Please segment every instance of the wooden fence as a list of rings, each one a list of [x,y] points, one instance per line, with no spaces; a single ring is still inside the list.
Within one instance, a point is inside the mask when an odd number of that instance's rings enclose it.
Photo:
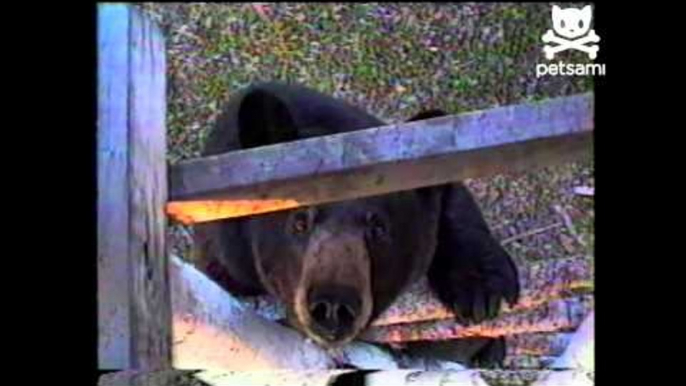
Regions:
[[[190,368],[204,365],[193,361],[194,352],[202,359],[215,338],[232,345],[239,341],[252,364],[304,370],[331,367],[331,358],[293,332],[259,316],[237,302],[181,260],[169,257],[164,240],[168,217],[189,224],[350,199],[565,162],[591,154],[593,129],[593,94],[586,94],[377,128],[240,151],[186,161],[168,167],[166,160],[165,47],[160,29],[129,5],[100,4],[98,10],[98,270],[99,366],[103,369],[135,370],[104,378],[103,384],[113,384],[124,378],[129,385],[167,372],[170,367]],[[206,339],[194,342],[196,352],[178,342],[189,327]],[[236,356],[215,360],[217,369],[240,359]],[[360,343],[351,353],[367,353],[375,348]],[[274,340],[290,343],[286,349],[272,351]],[[293,348],[308,358],[294,360]],[[234,319],[229,327],[223,317]]]

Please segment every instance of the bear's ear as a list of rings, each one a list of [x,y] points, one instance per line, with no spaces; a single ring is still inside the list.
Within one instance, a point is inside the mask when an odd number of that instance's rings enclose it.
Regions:
[[[242,100],[238,111],[238,133],[241,146],[244,149],[297,140],[297,129],[292,115],[286,103],[276,95],[268,90],[257,89],[249,92]]]
[[[423,111],[415,115],[409,119],[408,118],[407,122],[411,122],[420,120],[424,120],[439,117],[448,115],[447,113],[442,110],[438,109],[433,109],[429,110]]]

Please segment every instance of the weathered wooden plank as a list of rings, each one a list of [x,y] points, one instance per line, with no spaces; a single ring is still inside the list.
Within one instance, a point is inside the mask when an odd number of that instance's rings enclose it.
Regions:
[[[571,370],[541,371],[536,378],[535,382],[528,384],[531,386],[595,386],[594,375],[594,371],[589,371],[581,369],[574,369]]]
[[[521,356],[552,357],[557,357],[563,354],[569,343],[574,333],[534,333],[532,334],[520,334],[512,335],[507,337],[507,355],[512,357]]]
[[[299,386],[329,386],[340,375],[354,370],[324,370],[302,371],[280,370],[244,371],[233,371],[225,369],[203,369],[194,371],[186,370],[142,371],[125,371],[103,375],[99,380],[98,386],[238,386],[301,385]]]
[[[370,386],[384,386],[389,385],[408,386],[412,385],[435,386],[520,386],[524,385],[539,386],[557,386],[566,385],[585,386],[594,384],[594,373],[581,370],[554,371],[548,370],[485,370],[473,369],[467,370],[423,371],[416,369],[409,370],[380,371],[367,374],[354,374],[355,378],[363,378],[362,384]],[[332,385],[336,381],[341,384],[345,383],[344,376],[354,371],[348,370],[308,371],[262,371],[258,372],[215,370],[205,370],[193,372],[178,370],[166,370],[153,372],[129,371],[104,375],[99,380],[98,386],[231,386],[236,385],[259,386],[298,384],[304,386],[317,386]]]
[[[458,339],[434,341],[425,341],[405,342],[401,344],[402,350],[393,352],[396,354],[403,353],[399,358],[400,368],[412,368],[430,370],[434,369],[438,370],[445,366],[434,366],[437,362],[469,364],[473,357],[487,342],[487,338],[473,338],[471,339]],[[506,355],[503,364],[506,368],[514,369],[541,368],[546,367],[565,351],[569,344],[571,333],[535,333],[531,334],[514,334],[506,337]]]
[[[254,313],[195,268],[173,256],[170,263],[171,290],[173,309],[174,367],[180,369],[213,369],[251,371],[273,369],[286,369],[297,371],[331,369],[341,359],[324,350],[296,331],[261,317]],[[364,368],[397,368],[395,361],[389,354],[374,346],[360,342],[348,345],[338,354],[348,363]]]
[[[464,326],[456,323],[452,320],[445,320],[372,327],[366,330],[359,339],[370,342],[398,343],[414,341],[441,340],[476,337],[495,337],[519,334],[572,331],[579,327],[583,320],[593,309],[593,295],[583,295],[577,297],[555,300],[544,304],[533,309],[522,312],[506,314],[496,319],[469,326]]]
[[[98,187],[98,242],[98,349],[99,367],[103,369],[120,369],[129,367],[131,363],[131,341],[129,299],[128,258],[129,240],[127,236],[129,220],[128,201],[128,156],[129,152],[128,133],[128,49],[129,9],[123,5],[100,5],[98,9],[98,123],[97,149]]]
[[[170,201],[166,213],[184,223],[195,223],[382,194],[510,171],[524,170],[571,160],[590,152],[592,144],[593,118],[593,94],[584,94],[536,103],[523,104],[464,114],[352,132],[245,150],[181,162],[170,169]]]
[[[406,370],[374,372],[366,375],[364,384],[368,386],[396,385],[401,386],[421,385],[426,386],[519,386],[525,385],[536,386],[588,386],[593,385],[593,373],[577,370],[558,371],[542,370],[490,370],[470,369],[458,371],[426,371]]]
[[[181,369],[234,369],[251,370],[285,368],[296,370],[325,369],[332,367],[333,363],[327,354],[317,346],[302,339],[296,332],[253,314],[192,266],[172,256],[170,264],[172,306],[173,310],[173,349],[174,367]]]
[[[401,364],[396,354],[383,351],[373,345],[359,341],[347,346],[339,353],[326,352],[310,342],[297,332],[258,315],[246,304],[233,297],[191,265],[171,256],[171,280],[174,317],[174,368],[186,368],[246,370],[283,369],[299,370],[331,368],[335,363],[349,363],[359,368],[388,369],[396,368]],[[467,327],[459,325],[452,320],[431,321],[423,323],[407,323],[372,327],[360,338],[369,342],[386,343],[402,343],[410,341],[451,339],[460,337],[493,336],[547,332],[569,331],[575,329],[592,306],[592,297],[579,297],[553,300],[519,312],[507,314],[497,320]],[[515,339],[512,354],[537,354],[554,355],[564,341],[559,335],[542,339]],[[558,345],[542,345],[554,338]],[[531,350],[542,350],[535,353]]]
[[[592,292],[592,277],[591,261],[582,256],[577,258],[546,260],[537,263],[524,265],[520,269],[520,283],[522,291],[519,303],[514,308],[504,305],[503,314],[520,312],[534,309],[548,302],[570,296],[576,293]],[[443,306],[432,293],[425,279],[422,279],[403,292],[395,302],[374,321],[372,325],[377,327],[449,319],[454,318],[454,314]],[[271,296],[262,296],[253,298],[246,298],[246,306],[268,319],[276,320],[285,317],[285,308]]]
[[[591,312],[574,334],[570,343],[562,354],[551,366],[551,368],[560,369],[577,369],[589,371],[594,371],[595,358],[594,355],[594,340],[595,336],[594,317],[594,312]]]
[[[98,386],[207,386],[207,383],[197,379],[194,375],[197,371],[168,369],[155,371],[145,370],[127,370],[105,374],[101,375],[98,381]]]
[[[516,306],[510,308],[507,304],[503,304],[503,314],[532,310],[548,302],[567,297],[575,293],[592,291],[592,278],[591,262],[584,257],[567,259],[548,260],[526,265],[520,266],[520,284],[522,290],[520,300]],[[376,326],[412,323],[454,318],[453,312],[445,308],[432,293],[424,279],[410,288],[399,297],[390,308],[383,313],[372,325]]]
[[[131,220],[129,229],[130,235],[131,283],[133,311],[133,367],[153,369],[169,367],[171,363],[171,304],[168,280],[168,258],[165,247],[166,231],[166,217],[164,209],[167,200],[166,129],[166,87],[165,46],[161,32],[154,23],[132,8],[131,13],[130,44],[129,137],[131,151],[129,162],[129,179]]]
[[[168,367],[171,362],[171,305],[168,288],[167,260],[165,247],[166,217],[164,213],[167,191],[166,169],[165,94],[165,56],[163,40],[159,30],[132,7],[118,4],[100,4],[99,9],[99,145],[98,149],[99,207],[99,239],[100,367],[154,369]]]

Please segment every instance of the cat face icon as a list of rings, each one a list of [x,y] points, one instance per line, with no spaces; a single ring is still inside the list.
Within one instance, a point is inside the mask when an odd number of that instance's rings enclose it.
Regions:
[[[573,8],[567,8],[563,9],[556,5],[552,6],[552,12],[553,28],[556,34],[569,39],[573,39],[587,34],[589,30],[592,17],[592,12],[590,4],[581,9]]]
[[[552,45],[544,45],[543,50],[547,59],[552,61],[557,53],[571,49],[581,51],[587,53],[590,59],[595,59],[597,55],[598,46],[592,43],[600,42],[600,38],[590,26],[592,15],[592,11],[591,6],[586,6],[581,9],[573,8],[567,8],[563,9],[555,5],[552,8],[552,13],[553,29],[548,29],[546,33],[542,36],[542,41]]]

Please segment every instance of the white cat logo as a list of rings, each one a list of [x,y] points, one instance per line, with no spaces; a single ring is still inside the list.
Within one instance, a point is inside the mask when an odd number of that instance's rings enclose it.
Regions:
[[[546,59],[550,60],[554,59],[555,54],[566,50],[573,49],[587,53],[590,59],[596,58],[599,47],[590,43],[596,43],[600,41],[600,37],[590,27],[592,16],[591,6],[589,5],[581,9],[573,8],[568,8],[562,9],[555,4],[552,9],[553,30],[548,30],[542,37],[543,43],[553,43],[557,45],[545,45],[543,49]]]

